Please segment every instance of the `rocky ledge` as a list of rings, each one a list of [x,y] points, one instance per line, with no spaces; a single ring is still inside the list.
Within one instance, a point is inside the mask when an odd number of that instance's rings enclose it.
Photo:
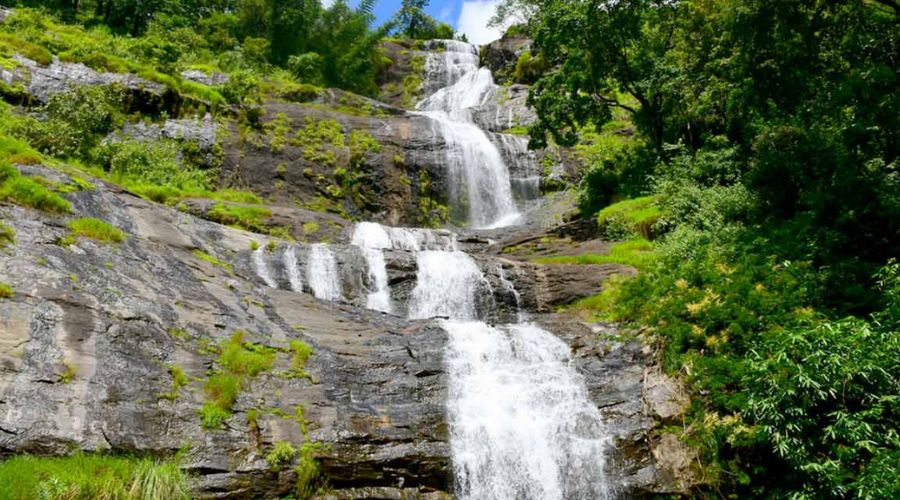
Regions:
[[[252,245],[268,246],[266,237],[226,227],[138,197],[94,178],[92,188],[45,167],[20,167],[25,175],[40,175],[53,185],[66,186],[76,216],[102,218],[127,233],[124,242],[109,245],[81,237],[68,242],[67,218],[0,203],[0,217],[16,230],[15,242],[0,253],[0,279],[12,285],[14,296],[0,302],[0,453],[66,454],[76,450],[106,450],[170,457],[181,449],[183,467],[191,472],[196,495],[209,498],[241,498],[287,494],[296,479],[291,472],[273,470],[265,458],[277,442],[315,443],[315,457],[331,488],[328,498],[440,498],[452,490],[447,426],[444,409],[446,382],[442,357],[446,334],[435,323],[368,311],[354,305],[319,301],[310,295],[264,285],[247,262]],[[648,405],[645,394],[654,389],[654,401],[671,401],[674,395],[659,395],[659,383],[646,387],[650,356],[638,341],[622,341],[612,325],[590,328],[574,318],[551,314],[535,317],[570,343],[596,403],[602,408],[617,439],[610,456],[620,472],[615,482],[623,496],[684,490],[675,473],[667,469],[651,437],[657,404]],[[247,380],[221,425],[204,428],[199,413],[207,397],[204,387],[219,366],[220,346],[241,331],[242,341],[274,355],[272,367]],[[579,268],[578,272],[507,263],[524,269],[517,284],[539,310],[595,292],[612,269]],[[314,352],[299,375],[291,355],[292,340],[306,342]],[[394,279],[409,279],[410,268],[396,265]],[[484,254],[476,260],[503,263],[501,259]],[[175,383],[176,372],[183,372],[187,382]],[[272,240],[275,251],[290,243]]]

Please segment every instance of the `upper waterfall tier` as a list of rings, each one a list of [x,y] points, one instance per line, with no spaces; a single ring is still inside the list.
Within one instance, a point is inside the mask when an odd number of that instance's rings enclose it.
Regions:
[[[435,40],[431,44],[443,44],[443,52],[430,52],[426,67],[426,89],[436,89],[416,105],[418,111],[432,120],[432,130],[435,138],[441,138],[446,145],[444,158],[451,187],[449,195],[451,204],[459,208],[465,207],[468,211],[468,221],[471,226],[481,228],[495,228],[514,224],[521,218],[513,198],[509,169],[500,151],[487,134],[472,121],[471,110],[480,105],[496,86],[489,70],[479,67],[476,46],[452,40]]]

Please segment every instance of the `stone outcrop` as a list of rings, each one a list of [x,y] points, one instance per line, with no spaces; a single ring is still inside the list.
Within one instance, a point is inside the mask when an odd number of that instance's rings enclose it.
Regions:
[[[315,455],[333,490],[325,498],[445,498],[452,488],[447,426],[444,408],[446,389],[443,355],[446,333],[434,323],[368,311],[349,303],[324,303],[307,294],[263,285],[253,268],[251,242],[266,244],[266,237],[226,227],[136,197],[112,185],[91,178],[97,188],[67,193],[77,215],[99,217],[127,232],[122,244],[104,244],[81,238],[67,248],[56,243],[68,233],[63,218],[0,203],[0,217],[16,230],[16,242],[0,255],[0,280],[11,283],[16,295],[0,304],[0,453],[65,454],[74,449],[115,451],[168,456],[185,449],[182,466],[191,472],[198,497],[237,498],[288,493],[295,480],[289,471],[272,471],[264,457],[281,440],[301,445],[307,438],[294,416],[300,407],[311,440],[322,444]],[[614,325],[585,326],[576,318],[544,313],[533,317],[572,346],[574,358],[616,441],[611,453],[616,487],[623,497],[657,491],[674,491],[666,467],[680,467],[666,446],[650,445],[653,416],[644,408],[645,375],[653,359],[638,340],[622,341]],[[504,289],[499,270],[520,290],[526,308],[551,311],[554,305],[597,291],[612,268],[538,266],[475,253],[495,291],[499,311],[517,299]],[[222,429],[204,429],[198,412],[205,399],[204,386],[218,355],[215,347],[239,330],[245,332],[244,340],[277,349],[275,367],[247,381]],[[413,286],[414,263],[407,252],[387,252],[392,286],[400,295]],[[310,378],[289,376],[291,340],[303,340],[315,349],[305,368]],[[68,176],[43,167],[22,167],[23,173],[70,185]],[[191,382],[173,393],[172,366],[184,371]],[[338,260],[362,259],[352,246],[337,246]],[[474,250],[490,247],[470,236],[462,244]],[[276,241],[273,257],[287,245],[303,244]],[[277,282],[284,281],[277,268],[270,268]]]
[[[525,34],[504,34],[504,36],[497,40],[483,46],[480,53],[480,63],[491,70],[494,76],[495,81],[502,84],[512,80],[513,75],[518,58],[526,51],[530,50],[532,42]]]

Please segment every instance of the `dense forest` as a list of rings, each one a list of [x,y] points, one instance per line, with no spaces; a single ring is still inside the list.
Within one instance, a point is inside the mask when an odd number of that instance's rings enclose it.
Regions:
[[[900,5],[893,1],[661,0],[597,1],[509,0],[499,15],[526,12],[535,55],[548,70],[535,83],[529,96],[541,119],[530,130],[533,145],[578,143],[585,129],[599,129],[615,118],[634,124],[635,138],[604,150],[588,168],[580,187],[583,215],[596,216],[608,237],[651,237],[659,260],[597,301],[604,316],[651,329],[660,335],[667,368],[686,376],[696,397],[684,433],[707,451],[702,461],[720,496],[888,498],[900,496],[900,419],[900,201]]]
[[[528,128],[531,148],[573,148],[585,159],[584,173],[576,187],[581,217],[594,221],[603,238],[619,242],[619,261],[639,268],[637,277],[616,280],[600,294],[572,305],[594,319],[617,322],[655,338],[665,369],[687,381],[692,403],[678,433],[696,449],[704,483],[695,494],[712,498],[900,498],[900,216],[900,3],[892,0],[502,0],[493,23],[516,23],[507,33],[530,38],[532,45],[515,66],[516,82],[530,84],[528,101],[539,117]],[[24,0],[0,28],[0,53],[7,61],[14,53],[45,62],[52,54],[101,70],[137,74],[172,86],[210,110],[232,105],[240,121],[260,128],[257,107],[266,94],[334,87],[378,99],[380,78],[390,64],[381,48],[386,38],[454,38],[454,29],[425,14],[426,0],[406,0],[392,21],[375,27],[374,0],[337,1],[325,9],[318,0]],[[178,163],[192,152],[101,140],[124,121],[122,89],[95,86],[50,98],[39,119],[2,108],[0,147],[10,163],[27,163],[37,154],[91,167],[157,202],[175,193],[206,193],[217,188],[199,163],[186,168]],[[14,186],[15,172],[2,168],[0,198],[45,197],[35,202],[64,213],[66,201],[39,193],[40,185]],[[188,68],[228,73],[229,81],[219,86],[196,85],[178,76]],[[4,85],[0,90],[10,104],[25,101],[19,89]],[[555,262],[591,262],[590,256],[565,257]],[[242,200],[243,194],[219,190],[215,196]]]

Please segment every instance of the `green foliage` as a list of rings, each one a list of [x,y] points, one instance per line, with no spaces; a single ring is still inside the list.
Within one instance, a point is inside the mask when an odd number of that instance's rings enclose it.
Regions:
[[[172,378],[172,383],[171,390],[167,393],[163,393],[158,395],[159,398],[174,401],[179,397],[181,388],[187,386],[190,382],[188,377],[184,371],[178,365],[168,365],[167,368]],[[180,332],[178,336],[186,336],[186,332]]]
[[[106,243],[121,243],[125,238],[125,233],[119,229],[102,220],[94,218],[78,218],[67,223],[67,227],[70,229],[72,237],[83,237]]]
[[[218,361],[226,370],[234,374],[250,377],[254,377],[260,373],[271,369],[275,358],[275,350],[251,343],[245,343],[243,339],[244,332],[237,331],[222,346],[222,353]]]
[[[70,203],[65,199],[52,191],[39,181],[40,178],[25,177],[14,167],[6,163],[0,162],[0,200],[6,201],[48,212],[60,214],[71,212],[72,208]]]
[[[305,367],[308,360],[314,352],[312,347],[308,344],[300,340],[292,340],[289,345],[292,354],[291,359],[291,366],[290,371],[292,377],[301,378],[310,378],[310,375],[306,371]]]
[[[25,120],[19,132],[38,150],[49,155],[63,157],[79,155],[86,157],[101,139],[123,122],[124,91],[120,85],[102,86],[90,86],[84,85],[52,96],[43,110],[48,117],[43,120]]]
[[[265,222],[271,217],[272,213],[269,209],[258,206],[251,206],[237,205],[226,203],[216,203],[205,215],[205,217],[216,222],[234,227],[264,234],[281,233],[278,229],[282,229]]]
[[[516,83],[527,84],[532,84],[538,80],[550,67],[539,53],[536,57],[529,51],[524,51],[517,59],[513,74],[513,79]]]
[[[322,448],[320,444],[308,441],[302,444],[299,451],[299,456],[298,465],[294,468],[297,475],[297,480],[296,493],[298,499],[308,499],[323,491],[325,487],[320,466],[315,457],[316,453]]]
[[[94,153],[98,164],[115,180],[129,186],[153,185],[159,188],[170,187],[174,190],[205,190],[211,185],[211,180],[208,172],[182,165],[178,158],[180,153],[177,143],[170,140],[148,141],[127,140],[107,141],[101,144]]]
[[[201,421],[204,428],[209,429],[219,428],[230,415],[233,406],[240,392],[248,381],[262,373],[271,370],[274,363],[276,350],[256,344],[244,342],[244,332],[237,331],[227,340],[220,345],[220,355],[217,360],[220,370],[214,373],[208,378],[204,388],[206,401],[200,411]]]
[[[437,39],[452,39],[454,34],[453,28],[447,24],[439,22],[434,19],[425,12],[425,8],[429,2],[428,0],[403,0],[400,9],[395,16],[396,33],[412,39],[424,40]]]
[[[187,500],[190,496],[187,475],[180,470],[176,462],[111,455],[78,453],[65,457],[39,457],[19,454],[0,463],[0,483],[4,484],[4,498],[23,500],[36,498],[58,500],[68,499],[113,498],[141,500],[160,499]]]
[[[661,211],[657,204],[655,196],[646,196],[616,203],[603,209],[598,213],[597,220],[599,229],[607,238],[615,240],[624,239],[638,235],[646,239],[652,239],[654,224],[660,219]]]
[[[12,287],[12,286],[4,282],[0,282],[0,298],[7,298],[5,299],[11,298],[15,296],[15,292]]]
[[[271,468],[274,470],[280,470],[292,463],[297,455],[297,450],[290,442],[284,441],[278,441],[275,445],[270,453],[266,456],[266,460]]]
[[[16,234],[13,228],[0,220],[0,249],[2,249],[9,245],[15,245],[15,238]]]

